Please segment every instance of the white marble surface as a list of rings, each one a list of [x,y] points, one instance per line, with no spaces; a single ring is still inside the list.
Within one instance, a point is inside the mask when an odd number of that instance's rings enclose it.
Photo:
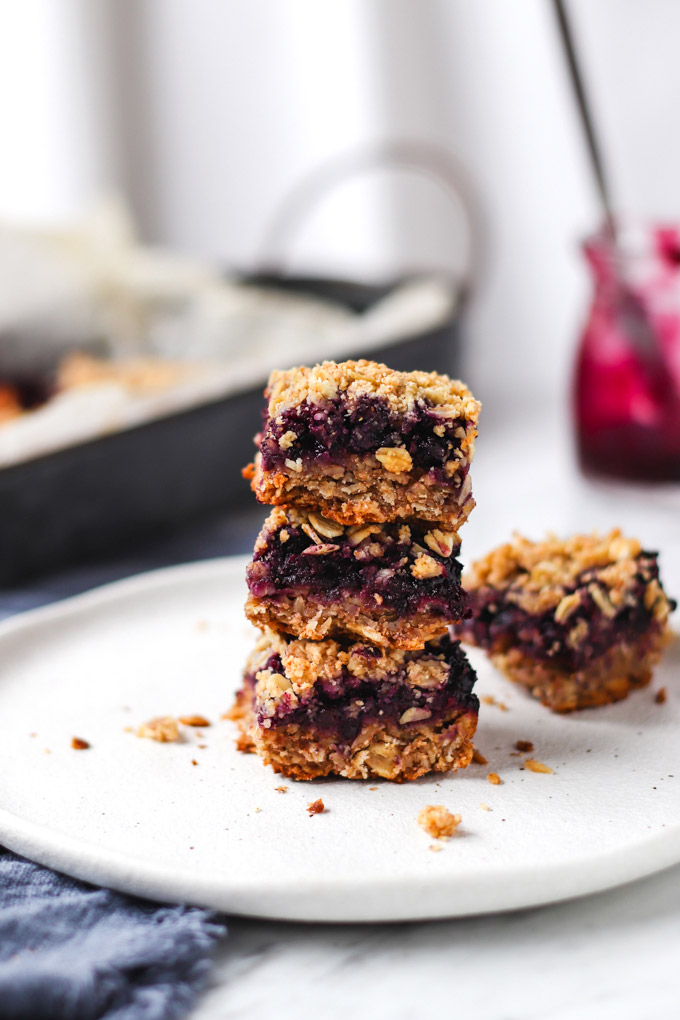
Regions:
[[[545,908],[470,919],[407,925],[309,926],[230,919],[230,936],[221,948],[210,986],[192,1015],[192,1020],[265,1020],[359,1018],[402,1020],[432,1016],[461,1016],[484,1020],[676,1020],[680,1015],[680,866],[613,891]],[[498,429],[488,415],[484,425],[473,481],[478,504],[464,532],[464,560],[481,553],[481,542],[503,540],[515,527],[534,537],[549,528],[562,531],[619,525],[639,534],[651,548],[678,541],[680,534],[678,492],[636,494],[613,487],[588,485],[575,476],[565,429],[548,425],[536,436],[530,453],[517,430]]]
[[[232,920],[208,989],[192,1015],[192,1020],[273,1020],[344,1020],[348,1017],[375,1020],[410,1020],[421,1017],[470,1017],[481,1020],[676,1020],[680,1013],[680,977],[677,958],[680,939],[680,866],[609,893],[542,909],[454,921],[391,926],[308,926]]]

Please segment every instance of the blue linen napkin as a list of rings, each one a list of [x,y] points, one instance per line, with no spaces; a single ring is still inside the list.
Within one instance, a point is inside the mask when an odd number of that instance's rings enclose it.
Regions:
[[[187,1014],[206,980],[217,940],[226,935],[226,929],[213,912],[193,907],[161,905],[82,883],[38,865],[0,848],[0,1017],[4,1020],[174,1020]]]

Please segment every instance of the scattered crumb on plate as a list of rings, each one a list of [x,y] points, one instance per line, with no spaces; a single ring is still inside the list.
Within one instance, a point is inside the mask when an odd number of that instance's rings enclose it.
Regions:
[[[494,696],[490,695],[484,695],[479,698],[482,702],[488,705],[498,707],[502,711],[508,711],[507,705],[503,702],[497,700]]]
[[[489,783],[493,785],[500,785],[502,781],[499,775],[495,772],[490,772],[487,777]]]
[[[461,820],[461,816],[450,812],[442,805],[426,805],[419,813],[417,817],[418,825],[431,836],[437,839],[446,839],[455,834]]]
[[[488,812],[492,811],[492,810],[489,805],[488,805],[484,803],[480,803],[480,807],[483,811]]]
[[[161,742],[177,742],[180,738],[178,725],[176,719],[172,716],[158,716],[139,726],[137,730],[137,736],[141,738],[146,738]]]
[[[488,759],[475,747],[473,750],[473,755],[472,760],[474,763],[483,765],[488,763]]]
[[[530,758],[524,762],[524,767],[530,771],[536,773],[553,774],[553,769],[549,766],[543,763]]]
[[[317,814],[323,813],[326,809],[323,800],[320,798],[312,802],[308,803],[307,808],[310,817]]]
[[[667,698],[667,692],[665,687],[661,687],[656,693],[654,699],[656,704],[662,704],[666,702]]]
[[[534,749],[534,745],[531,741],[525,740],[517,740],[515,744],[515,748],[520,752],[525,753],[531,753]]]
[[[71,743],[71,747],[74,749],[79,750],[89,749],[91,745],[89,742],[81,738],[73,736]]]
[[[281,793],[287,793],[288,789],[288,787],[281,785],[276,787],[275,786],[275,791]]]
[[[210,721],[200,714],[195,714],[191,715],[187,715],[179,717],[179,722],[186,726],[195,727],[207,727],[211,725]]]

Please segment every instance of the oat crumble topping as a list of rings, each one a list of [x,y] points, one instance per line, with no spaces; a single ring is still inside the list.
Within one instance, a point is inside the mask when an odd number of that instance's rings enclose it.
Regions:
[[[312,367],[301,366],[286,370],[276,370],[271,374],[266,394],[269,400],[269,416],[273,418],[287,409],[298,405],[305,401],[316,403],[332,400],[341,392],[349,402],[367,396],[379,397],[387,402],[394,413],[402,414],[412,409],[420,398],[435,406],[443,418],[477,420],[481,405],[474,398],[464,383],[436,373],[395,371],[382,364],[363,359],[338,363],[327,361]]]
[[[403,472],[409,472],[412,468],[413,464],[411,455],[406,449],[397,447],[380,447],[375,453],[376,458],[388,472],[395,474],[399,474]]]
[[[637,559],[643,551],[638,539],[624,537],[618,528],[606,534],[575,535],[563,540],[550,533],[544,541],[534,542],[516,533],[512,541],[495,549],[474,564],[464,577],[465,587],[471,591],[488,587],[502,592],[505,599],[534,615],[553,609],[556,622],[566,622],[581,603],[580,590],[570,591],[585,577],[587,590],[602,612],[611,619],[625,603],[626,594],[638,569]],[[656,580],[651,579],[645,595],[645,607],[664,619],[668,614],[668,601]]]
[[[288,697],[295,697],[305,690],[314,686],[317,680],[332,680],[341,678],[344,667],[352,677],[362,678],[369,676],[377,681],[405,671],[408,682],[418,686],[431,687],[446,683],[450,671],[446,661],[434,654],[423,657],[421,653],[390,647],[378,647],[361,642],[341,643],[331,639],[316,641],[288,638],[266,627],[248,662],[247,671],[256,675],[258,697],[277,701],[286,693]],[[284,674],[263,668],[273,652],[281,657]]]

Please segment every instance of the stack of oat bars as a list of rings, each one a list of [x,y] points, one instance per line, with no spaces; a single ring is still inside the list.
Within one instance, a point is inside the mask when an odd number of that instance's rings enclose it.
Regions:
[[[434,373],[393,371],[383,365],[363,360],[273,372],[265,395],[269,402],[254,464],[246,471],[258,500],[274,507],[261,530],[247,574],[249,593],[245,614],[263,632],[247,664],[243,686],[232,714],[242,728],[241,747],[253,750],[277,772],[303,780],[333,774],[349,778],[414,779],[430,771],[442,772],[466,766],[471,761],[479,701],[472,691],[476,676],[458,642],[449,636],[448,625],[462,616],[466,606],[461,577],[459,529],[474,506],[469,473],[480,406],[463,384]]]

